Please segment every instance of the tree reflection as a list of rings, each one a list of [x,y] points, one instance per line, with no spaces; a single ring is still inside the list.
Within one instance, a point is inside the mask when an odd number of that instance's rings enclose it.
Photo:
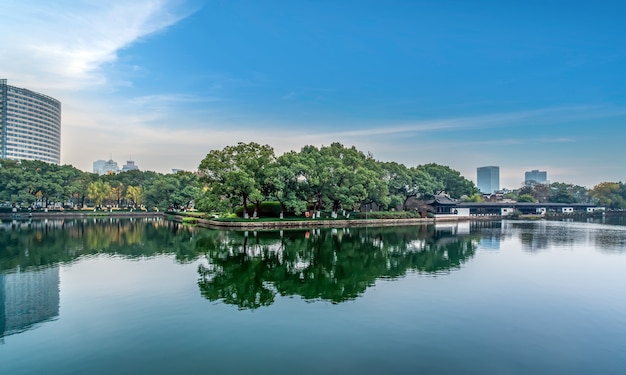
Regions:
[[[360,228],[249,232],[214,230],[191,228],[168,221],[149,219],[138,220],[101,218],[30,222],[4,223],[0,228],[0,273],[18,269],[39,268],[60,263],[71,262],[83,256],[104,254],[135,258],[172,254],[180,262],[191,262],[203,255],[207,264],[199,266],[199,286],[202,296],[212,301],[222,301],[242,309],[254,309],[272,304],[277,296],[298,296],[306,300],[323,300],[337,303],[359,297],[380,278],[399,278],[410,272],[441,274],[457,268],[474,255],[478,236],[457,235],[428,226],[373,228]]]
[[[456,236],[435,231],[433,226],[387,228],[352,228],[348,229],[250,233],[242,232],[221,232],[221,238],[205,239],[199,245],[206,254],[209,266],[199,265],[199,286],[203,296],[212,301],[218,300],[235,305],[240,309],[253,309],[271,304],[277,294],[284,296],[299,296],[307,300],[324,300],[336,303],[357,298],[378,279],[403,277],[409,270],[432,274],[446,273],[462,264],[474,255],[477,236]]]
[[[18,268],[41,267],[66,262],[70,262],[82,256],[100,254],[120,255],[130,258],[142,257],[173,253],[178,261],[185,262],[198,258],[199,254],[195,252],[194,229],[159,219],[113,219],[82,219],[3,223],[0,229],[0,272]]]

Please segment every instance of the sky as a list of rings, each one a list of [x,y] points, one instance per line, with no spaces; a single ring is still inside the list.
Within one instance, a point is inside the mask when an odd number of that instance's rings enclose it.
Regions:
[[[55,97],[62,102],[62,162],[90,172],[94,160],[114,158],[121,165],[131,157],[141,169],[168,172],[174,169],[196,170],[203,157],[211,150],[246,141],[272,145],[278,155],[308,145],[320,146],[338,142],[373,154],[377,160],[396,161],[412,167],[430,162],[450,166],[475,182],[477,166],[500,166],[500,187],[513,189],[522,186],[525,170],[547,170],[549,180],[592,187],[602,181],[626,181],[626,111],[626,4],[622,1],[475,1],[263,0],[71,0],[1,0],[0,5],[0,76],[11,84]]]

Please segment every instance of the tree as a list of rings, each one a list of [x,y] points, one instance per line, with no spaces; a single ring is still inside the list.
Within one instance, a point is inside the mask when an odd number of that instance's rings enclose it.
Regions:
[[[392,202],[401,204],[402,210],[407,210],[407,204],[410,198],[417,198],[421,196],[431,195],[435,192],[442,189],[443,185],[434,179],[422,169],[418,168],[408,168],[404,165],[393,162],[383,163],[383,168],[385,171],[385,179],[388,184],[389,193],[392,198]]]
[[[115,206],[118,207],[120,206],[120,203],[123,196],[124,196],[123,191],[124,185],[120,182],[118,182],[111,187],[110,199],[115,202]]]
[[[98,207],[102,206],[104,201],[111,193],[111,187],[108,182],[104,182],[103,180],[99,179],[90,183],[87,188],[87,195],[92,202]]]
[[[301,161],[303,165],[301,190],[305,199],[308,203],[312,204],[318,215],[324,204],[324,200],[328,200],[328,195],[329,185],[331,185],[335,176],[334,171],[340,168],[340,164],[338,160],[330,155],[322,153],[319,149],[314,146],[308,145],[302,148],[300,152]]]
[[[304,167],[298,153],[292,151],[279,156],[273,164],[268,169],[267,179],[268,194],[279,202],[281,206],[280,218],[284,218],[284,212],[290,210],[299,215],[306,210],[306,202],[302,198],[299,177],[302,176]]]
[[[384,209],[388,208],[392,201],[390,194],[388,185],[384,178],[386,173],[382,167],[382,163],[375,160],[369,154],[364,169],[358,174],[367,193],[366,199],[361,204],[376,204],[379,208]]]
[[[590,194],[597,203],[599,205],[612,209],[626,209],[626,197],[624,184],[620,182],[603,182],[591,188]]]
[[[536,201],[540,203],[545,203],[550,201],[551,190],[549,185],[545,184],[538,184],[533,187],[533,190],[532,194]]]
[[[250,195],[256,191],[263,192],[262,184],[265,180],[268,169],[275,159],[273,148],[268,145],[260,145],[256,143],[245,143],[241,142],[234,146],[228,146],[221,150],[211,150],[202,161],[199,166],[199,171],[204,175],[203,180],[207,185],[207,194],[213,196],[206,201],[214,202],[233,197],[238,198],[236,203],[244,206],[244,216],[248,218],[247,206]]]
[[[530,194],[522,194],[517,198],[517,202],[522,202],[535,203],[536,201],[534,197]]]
[[[143,202],[143,188],[140,186],[133,186],[131,185],[127,187],[126,192],[126,199],[130,201],[131,205],[134,207],[140,206]]]
[[[477,193],[463,200],[466,202],[483,202],[483,199],[481,194]]]
[[[588,190],[584,187],[576,185],[557,182],[555,182],[550,184],[551,193],[550,191],[549,201],[553,203],[576,203],[587,202],[589,198]]]
[[[365,186],[367,183],[367,174],[365,166],[366,156],[354,147],[348,148],[344,147],[341,143],[335,142],[329,146],[320,148],[320,153],[333,163],[329,171],[330,183],[326,185],[325,194],[326,197],[332,205],[331,209],[335,213],[344,206],[353,209],[356,204],[362,202],[367,199],[368,195]]]
[[[459,198],[464,195],[469,196],[479,192],[473,182],[466,179],[457,171],[448,167],[432,163],[418,166],[417,169],[429,175],[436,183],[432,185],[436,190],[429,191],[429,194],[435,194],[438,190],[442,190],[446,192],[453,198]]]

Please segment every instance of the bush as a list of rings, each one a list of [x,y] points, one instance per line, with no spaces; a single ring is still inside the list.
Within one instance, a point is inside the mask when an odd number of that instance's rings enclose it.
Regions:
[[[198,220],[196,217],[183,217],[182,219],[182,223],[185,224],[197,224]]]
[[[421,218],[420,212],[415,211],[377,211],[373,212],[360,212],[354,213],[354,218],[359,219],[400,219],[417,218]]]
[[[256,214],[260,217],[272,217],[276,218],[280,217],[281,207],[280,202],[270,201],[268,202],[264,202],[260,204],[258,213]],[[240,207],[235,210],[236,215],[239,217],[243,217],[243,207]],[[247,210],[250,215],[254,212],[255,206],[254,204],[248,204],[248,209]],[[293,216],[293,212],[285,212],[285,216]]]
[[[519,219],[521,217],[522,213],[521,211],[517,210],[514,211],[507,215],[507,218],[512,219]]]

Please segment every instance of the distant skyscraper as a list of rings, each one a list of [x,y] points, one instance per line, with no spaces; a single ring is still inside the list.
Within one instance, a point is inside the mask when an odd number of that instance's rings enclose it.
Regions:
[[[115,174],[119,172],[118,163],[111,159],[107,161],[103,160],[98,160],[93,163],[93,173],[100,175],[111,174]]]
[[[94,162],[93,163],[93,173],[100,175],[102,174],[101,172],[103,169],[106,162],[105,160],[98,160]]]
[[[122,167],[121,171],[124,172],[132,170],[139,170],[138,166],[136,165],[134,161],[130,160],[128,160],[126,164]]]
[[[531,170],[533,171],[529,171],[525,172],[525,185],[529,186],[533,186],[539,184],[547,184],[548,180],[547,179],[547,171]]]
[[[486,166],[477,168],[477,186],[479,190],[483,193],[487,194],[491,194],[500,189],[499,182],[499,166]]]
[[[55,164],[60,164],[61,114],[61,103],[57,100],[48,96],[25,89],[8,85],[6,79],[0,79],[0,158],[18,160],[39,160]]]

